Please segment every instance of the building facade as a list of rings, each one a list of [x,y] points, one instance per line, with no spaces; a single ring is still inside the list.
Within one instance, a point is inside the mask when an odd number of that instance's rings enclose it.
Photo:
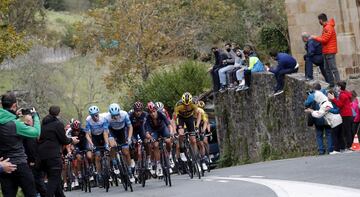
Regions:
[[[338,44],[337,65],[342,79],[346,79],[354,77],[360,77],[360,0],[285,0],[288,18],[288,22],[291,45],[291,52],[301,64],[302,68],[304,68],[303,56],[305,52],[303,43],[301,37],[301,33],[305,31],[313,35],[320,35],[322,31],[322,28],[319,23],[317,17],[321,13],[327,14],[328,18],[334,18],[337,35]]]

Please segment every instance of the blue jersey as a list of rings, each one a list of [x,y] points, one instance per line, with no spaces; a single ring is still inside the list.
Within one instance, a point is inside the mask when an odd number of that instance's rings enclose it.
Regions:
[[[109,130],[120,130],[126,127],[127,127],[131,126],[131,122],[127,113],[127,112],[121,110],[120,112],[120,116],[116,116],[118,117],[115,119],[113,119],[110,113],[103,114],[107,122]]]
[[[101,113],[99,116],[99,121],[95,122],[91,117],[92,116],[88,116],[86,119],[86,125],[85,132],[90,133],[93,135],[100,135],[104,133],[102,132],[108,132],[108,124],[105,118]]]

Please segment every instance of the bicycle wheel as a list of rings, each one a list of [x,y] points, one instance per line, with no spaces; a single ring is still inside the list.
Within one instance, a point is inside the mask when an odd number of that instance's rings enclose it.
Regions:
[[[67,161],[67,182],[68,188],[67,186],[67,191],[71,191],[72,189],[72,172],[71,165],[71,161]]]
[[[194,173],[196,173],[196,175],[197,175],[199,179],[201,179],[201,175],[200,170],[202,170],[198,167],[200,167],[200,163],[197,157],[196,157],[194,152],[191,146],[188,148],[190,149],[190,153],[192,160],[192,161],[194,168]]]
[[[110,183],[109,181],[110,177],[109,170],[108,159],[104,156],[102,159],[101,165],[102,163],[102,171],[101,175],[102,173],[103,182],[103,186],[107,193],[109,191]]]
[[[144,150],[143,149],[141,153],[142,155],[142,160],[140,164],[140,168],[141,168],[140,172],[139,177],[142,177],[140,178],[140,182],[143,188],[144,186],[145,188],[145,185],[147,177],[146,171],[147,167],[146,154]]]

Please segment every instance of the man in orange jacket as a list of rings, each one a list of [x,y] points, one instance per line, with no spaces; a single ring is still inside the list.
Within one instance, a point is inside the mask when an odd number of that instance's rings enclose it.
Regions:
[[[328,21],[326,14],[323,13],[318,16],[319,22],[323,27],[323,31],[321,36],[311,36],[311,38],[321,43],[323,47],[322,50],[324,58],[324,66],[325,68],[328,81],[330,83],[330,87],[334,87],[335,83],[340,81],[340,76],[336,65],[336,61],[335,56],[337,52],[337,41],[335,28],[335,22],[333,18]]]

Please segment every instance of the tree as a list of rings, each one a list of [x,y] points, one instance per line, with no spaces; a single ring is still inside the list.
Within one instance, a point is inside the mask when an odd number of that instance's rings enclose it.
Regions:
[[[209,74],[207,73],[207,69],[209,65],[193,61],[187,61],[177,65],[171,70],[153,73],[146,82],[143,83],[138,89],[134,96],[135,100],[140,100],[144,102],[153,101],[160,101],[172,111],[175,104],[181,97],[184,92],[189,92],[194,95],[198,95],[211,88],[211,80]]]
[[[79,50],[84,53],[96,49],[102,51],[97,61],[103,65],[108,64],[110,68],[110,73],[106,76],[106,81],[109,88],[115,88],[117,84],[125,79],[127,73],[141,74],[141,79],[146,80],[152,70],[159,66],[168,62],[174,57],[193,57],[195,51],[202,47],[202,43],[204,43],[212,38],[215,24],[225,21],[232,13],[232,8],[220,0],[199,0],[195,1],[189,0],[176,0],[172,1],[164,0],[154,0],[150,1],[136,0],[131,1],[123,0],[119,0],[112,4],[104,8],[90,10],[89,15],[92,19],[86,24],[77,24],[78,35],[74,36]]]
[[[24,39],[27,34],[25,32],[32,32],[41,31],[39,27],[42,23],[44,18],[44,14],[41,0],[1,0],[0,3],[0,63],[6,58],[13,58],[18,55],[26,52],[30,47],[30,42]]]

